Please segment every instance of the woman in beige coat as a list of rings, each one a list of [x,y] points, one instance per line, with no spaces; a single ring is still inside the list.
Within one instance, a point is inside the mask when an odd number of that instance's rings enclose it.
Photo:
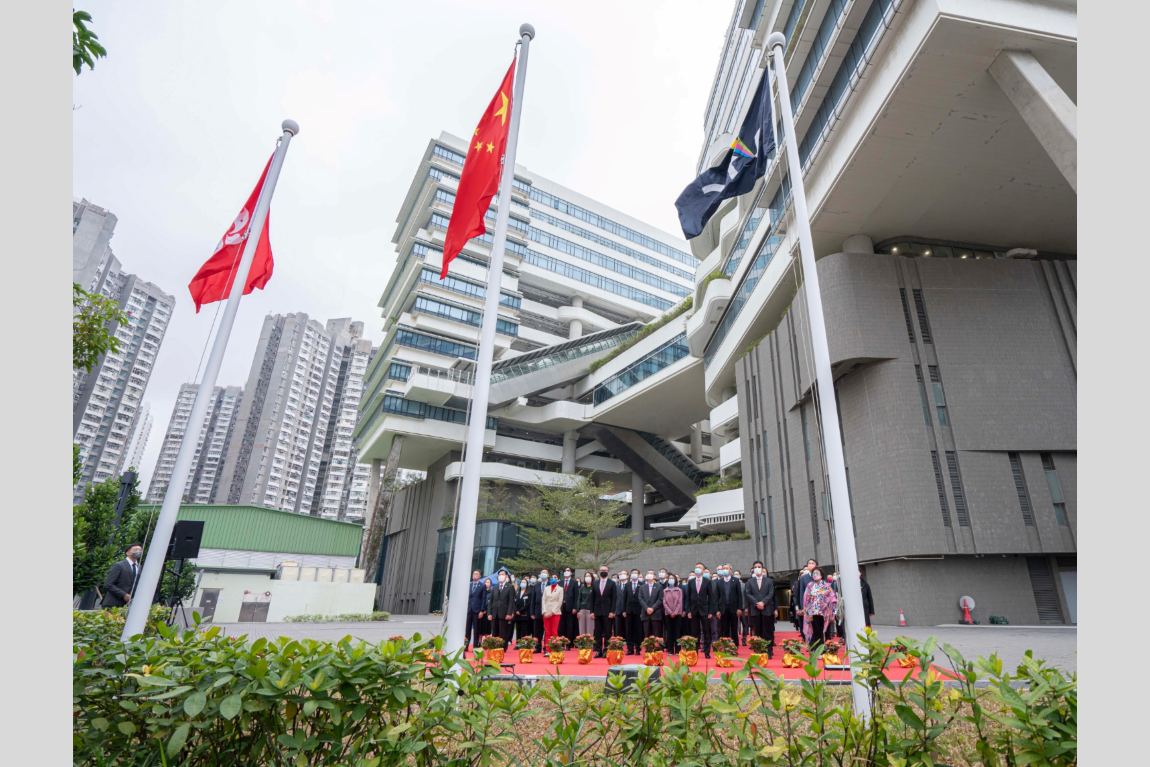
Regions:
[[[558,584],[558,578],[551,577],[548,583],[543,586],[542,597],[542,609],[544,628],[543,644],[545,648],[549,639],[558,635],[558,629],[564,597],[564,590]]]

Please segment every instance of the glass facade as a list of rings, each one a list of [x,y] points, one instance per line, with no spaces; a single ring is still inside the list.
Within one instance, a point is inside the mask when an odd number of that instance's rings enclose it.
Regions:
[[[392,343],[396,345],[420,350],[449,357],[461,357],[472,360],[476,359],[476,350],[474,346],[463,344],[446,338],[429,335],[400,326]],[[386,358],[387,351],[383,354]]]
[[[422,295],[417,295],[412,308],[412,313],[425,313],[480,328],[482,314],[469,308],[441,301]],[[518,336],[518,323],[501,317],[497,319],[496,332],[503,335],[512,336]]]
[[[505,560],[517,556],[520,550],[519,526],[513,523],[497,520],[481,520],[476,523],[475,539],[471,571],[479,570],[485,577],[504,565]],[[430,611],[442,611],[446,582],[450,564],[452,528],[445,528],[439,532],[431,589],[430,604]]]
[[[684,332],[664,344],[654,351],[598,385],[594,390],[593,401],[597,406],[689,355],[689,349]]]
[[[528,239],[601,267],[682,297],[689,294],[690,290],[684,286],[626,263],[583,247],[532,226],[528,232]]]
[[[419,277],[420,282],[449,290],[481,300],[485,298],[486,292],[485,286],[454,276],[449,273],[447,277],[441,280],[437,271],[425,266],[421,271]],[[521,306],[521,297],[501,291],[500,305],[513,310],[519,310]]]
[[[541,221],[583,238],[614,250],[673,274],[689,280],[694,280],[694,273],[666,263],[634,249],[541,211],[532,211],[532,219]]]
[[[584,283],[596,286],[613,293],[656,308],[664,312],[673,305],[670,301],[623,284],[595,272],[589,271],[530,250],[528,250],[522,261]]]

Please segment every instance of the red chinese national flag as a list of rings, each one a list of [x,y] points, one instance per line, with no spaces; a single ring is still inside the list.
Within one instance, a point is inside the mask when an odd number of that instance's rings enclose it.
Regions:
[[[498,191],[504,153],[509,132],[513,81],[516,63],[514,59],[498,90],[475,129],[463,168],[445,239],[441,280],[447,275],[449,264],[459,253],[468,240],[486,233],[484,219],[492,199]]]
[[[213,254],[201,267],[188,286],[198,313],[202,305],[226,299],[230,294],[245,243],[247,239],[253,214],[271,162],[271,157],[251,195],[231,226],[217,245]],[[256,288],[263,288],[271,277],[274,265],[269,236],[270,213],[269,209],[243,292],[244,296]]]

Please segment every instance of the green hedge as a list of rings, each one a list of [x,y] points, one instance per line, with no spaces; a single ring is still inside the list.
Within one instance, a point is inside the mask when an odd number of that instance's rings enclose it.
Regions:
[[[593,373],[608,362],[621,354],[626,350],[665,325],[691,308],[693,304],[693,298],[689,296],[680,303],[656,320],[644,326],[633,336],[625,342],[616,347],[606,356],[591,363],[589,367],[589,373]]]
[[[702,495],[730,490],[742,488],[743,484],[742,478],[734,476],[722,477],[712,476],[707,479],[704,484],[695,494],[696,499]]]
[[[295,623],[316,623],[339,622],[365,622],[386,621],[390,619],[391,613],[384,611],[376,611],[371,613],[326,615],[315,614],[286,616],[284,622]]]
[[[717,534],[706,536],[685,536],[661,539],[652,543],[652,547],[660,547],[712,543],[736,540],[746,540],[751,538],[750,533],[744,531],[727,534]]]
[[[572,683],[559,677],[528,688],[492,679],[492,666],[477,672],[454,656],[425,661],[443,640],[390,640],[374,645],[345,639],[337,643],[289,639],[245,641],[224,636],[218,628],[180,633],[160,626],[158,635],[88,646],[73,666],[74,763],[89,765],[460,765],[658,765],[800,765],[816,767],[961,764],[1076,764],[1077,674],[1067,675],[1027,656],[1013,673],[996,657],[969,662],[948,646],[943,648],[955,682],[946,687],[933,667],[935,643],[899,638],[906,651],[867,636],[854,665],[856,678],[871,691],[869,722],[854,716],[846,689],[817,680],[818,663],[788,673],[804,677],[796,685],[750,663],[714,684],[705,674],[670,666],[654,682],[643,674],[637,686],[623,692],[621,677],[612,677],[607,686]],[[907,656],[918,658],[921,666],[901,683],[889,682],[882,668]]]

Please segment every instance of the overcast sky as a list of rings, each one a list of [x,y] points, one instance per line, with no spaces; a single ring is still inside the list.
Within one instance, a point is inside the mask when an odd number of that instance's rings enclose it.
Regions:
[[[193,380],[214,314],[214,304],[196,315],[186,286],[249,196],[287,116],[299,123],[272,205],[271,238],[276,266],[268,287],[243,299],[218,384],[245,384],[263,319],[269,313],[305,312],[320,321],[347,316],[363,321],[373,342],[382,339],[378,302],[395,262],[393,237],[398,210],[428,140],[445,130],[460,136],[470,133],[510,63],[520,23],[531,22],[538,32],[531,48],[518,155],[518,164],[662,229],[680,235],[672,201],[692,178],[702,139],[703,111],[733,4],[730,0],[515,2],[509,0],[280,2],[77,2],[76,9],[89,11],[108,56],[73,81],[73,194],[113,211],[118,218],[112,248],[125,268],[176,296],[176,309],[144,397],[155,419],[142,468],[145,493],[179,385]]]

